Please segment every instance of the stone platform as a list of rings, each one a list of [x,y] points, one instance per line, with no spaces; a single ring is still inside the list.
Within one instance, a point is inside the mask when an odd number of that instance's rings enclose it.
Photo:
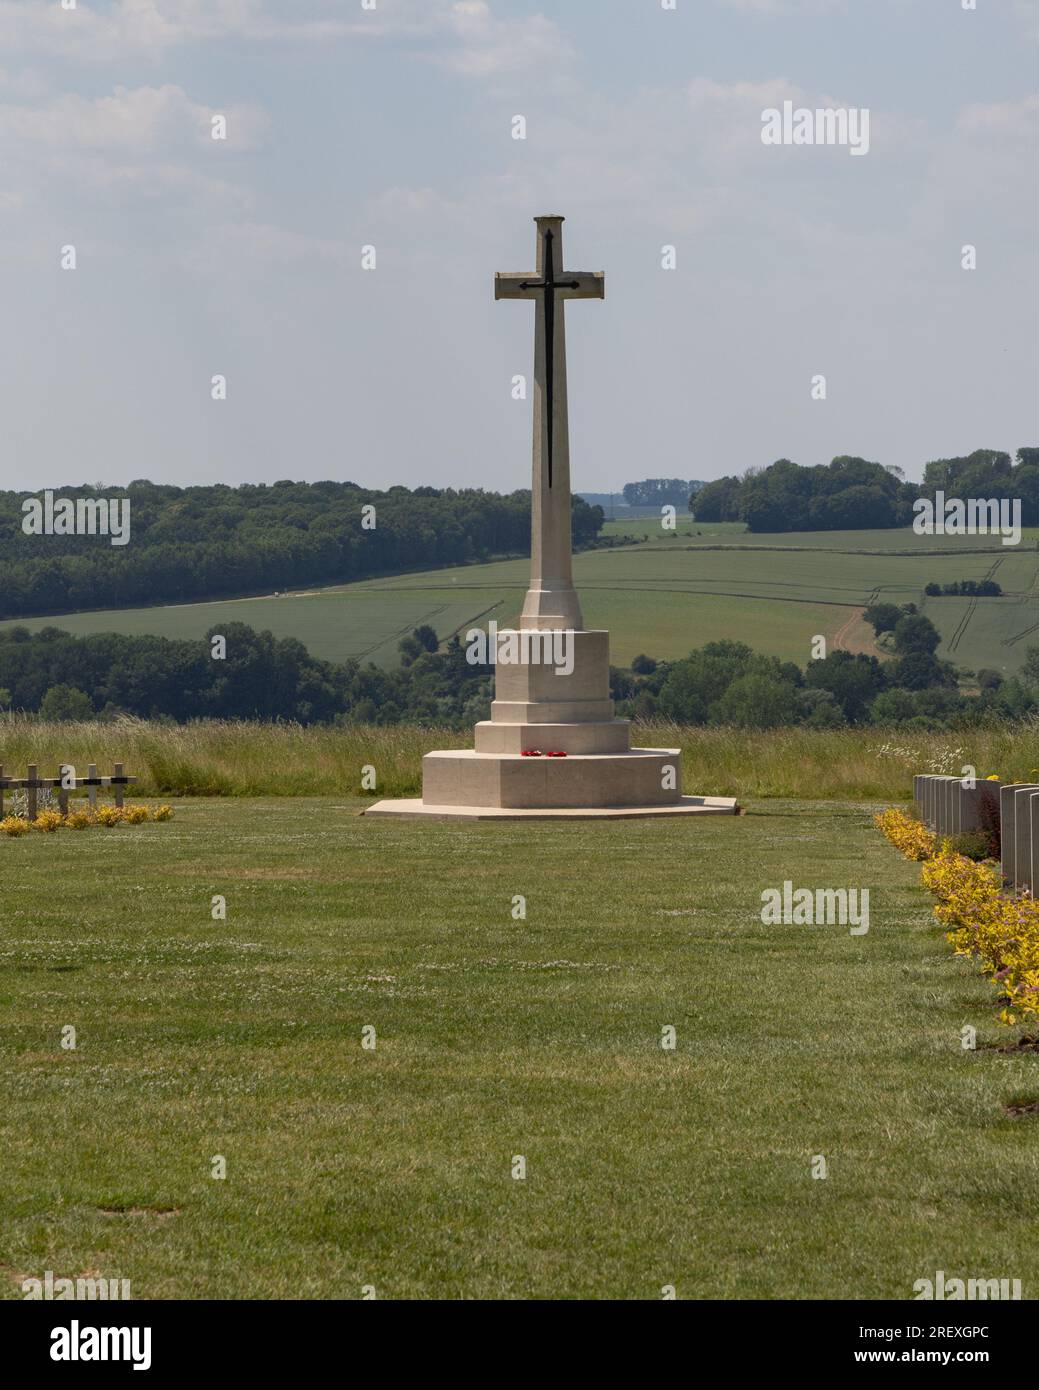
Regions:
[[[655,818],[697,815],[701,816],[732,815],[740,814],[735,799],[682,796],[677,802],[656,806],[576,807],[544,808],[441,806],[427,804],[422,798],[384,800],[365,810],[362,815],[400,819],[469,820],[473,821],[496,820],[587,820]]]
[[[423,759],[423,800],[434,805],[484,806],[498,808],[558,808],[667,805],[678,801],[681,785],[681,751],[677,749],[629,749],[623,752],[578,754],[561,757],[525,757],[517,753],[484,753],[467,749],[428,753]]]

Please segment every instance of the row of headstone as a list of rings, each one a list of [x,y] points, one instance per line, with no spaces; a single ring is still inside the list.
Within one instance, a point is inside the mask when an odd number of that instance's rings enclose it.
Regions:
[[[925,824],[939,835],[951,836],[982,828],[981,809],[985,798],[998,798],[1002,882],[1012,892],[1032,891],[1033,884],[1039,883],[1039,784],[1018,783],[1003,784],[998,781],[982,781],[968,787],[957,776],[914,776],[914,801],[918,815]]]
[[[1039,870],[1039,784],[1022,784],[1003,785],[1000,790],[1001,869],[1004,885],[1011,891],[1020,892],[1031,889]]]
[[[981,828],[981,808],[984,797],[995,797],[1000,786],[998,782],[985,781],[965,786],[961,777],[924,775],[914,777],[914,801],[918,815],[928,827],[943,836],[952,836]]]

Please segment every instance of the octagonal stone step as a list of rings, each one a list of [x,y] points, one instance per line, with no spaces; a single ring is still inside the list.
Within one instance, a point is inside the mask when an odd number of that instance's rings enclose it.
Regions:
[[[432,752],[423,758],[423,802],[431,805],[524,808],[647,806],[674,804],[681,799],[681,751],[677,749],[635,749],[615,754],[578,754],[560,758],[530,758],[517,754],[456,750]]]

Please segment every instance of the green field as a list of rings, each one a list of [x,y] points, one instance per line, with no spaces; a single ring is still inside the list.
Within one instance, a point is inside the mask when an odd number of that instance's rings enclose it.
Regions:
[[[997,537],[918,537],[909,530],[751,535],[736,525],[699,526],[683,518],[678,534],[664,533],[654,521],[608,523],[607,533],[646,537],[638,543],[577,554],[573,570],[588,626],[609,628],[613,662],[627,665],[638,652],[674,659],[709,641],[725,638],[743,641],[760,651],[805,665],[816,634],[848,649],[873,651],[872,634],[859,620],[860,609],[875,599],[918,603],[943,634],[939,654],[972,671],[987,666],[1010,674],[1020,666],[1030,641],[1039,644],[1039,530],[1024,532],[1019,548],[1003,547]],[[338,660],[351,656],[385,665],[395,664],[399,638],[421,623],[431,624],[442,639],[492,617],[502,625],[516,621],[528,580],[528,560],[515,559],[465,567],[402,575],[309,592],[201,604],[81,614],[23,622],[33,630],[52,623],[77,633],[116,631],[198,639],[210,628],[236,619],[281,635],[297,636],[318,656]],[[988,576],[998,579],[1006,595],[999,599],[925,598],[924,585]]]
[[[172,824],[0,840],[0,932],[3,1297],[19,1299],[26,1276],[129,1278],[134,1298],[359,1297],[367,1284],[382,1298],[657,1298],[671,1284],[680,1298],[911,1298],[913,1281],[942,1271],[1021,1278],[1026,1299],[1039,1287],[1039,1248],[1031,1229],[1037,1121],[1004,1117],[1007,1100],[1039,1094],[1035,1055],[960,1050],[960,1027],[973,1022],[982,1044],[1002,1039],[989,986],[945,945],[914,867],[880,838],[863,803],[773,802],[742,818],[679,823],[420,825],[364,820],[350,798],[181,802]],[[870,931],[761,925],[761,891],[790,879],[800,885],[869,887]],[[227,921],[211,920],[211,895],[227,896]],[[527,920],[512,919],[513,894],[527,896]],[[828,1178],[812,1180],[813,1156],[825,1156]],[[660,1047],[665,1026],[678,1030],[675,1051]],[[75,1051],[59,1046],[68,1024],[77,1030]],[[511,1177],[515,1155],[526,1158],[526,1179]],[[364,1027],[375,1028],[376,1050],[361,1048]],[[226,1159],[226,1179],[211,1177],[215,1156]]]

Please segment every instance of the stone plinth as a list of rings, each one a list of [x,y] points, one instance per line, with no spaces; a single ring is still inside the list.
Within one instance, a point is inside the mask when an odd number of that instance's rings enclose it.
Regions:
[[[414,820],[421,819],[443,820],[506,821],[630,820],[695,816],[731,816],[740,812],[735,799],[683,796],[675,804],[647,807],[641,806],[561,808],[489,808],[428,805],[422,798],[388,800],[377,803],[365,812],[366,816]]]
[[[434,815],[438,817],[498,818],[510,814],[551,818],[587,813],[624,815],[675,814],[736,814],[739,808],[735,798],[683,797],[681,750],[631,748],[629,721],[615,718],[609,691],[609,645],[606,631],[582,631],[566,634],[572,641],[573,669],[559,674],[554,664],[496,664],[491,719],[475,725],[475,750],[434,751],[423,757],[423,792],[421,800],[378,802],[365,815]],[[498,637],[504,641],[517,634],[504,631]]]
[[[507,808],[648,806],[674,804],[681,796],[681,751],[676,749],[633,749],[617,754],[575,754],[565,758],[525,757],[519,754],[496,754],[462,750],[428,753],[423,759],[423,800],[433,804]]]

